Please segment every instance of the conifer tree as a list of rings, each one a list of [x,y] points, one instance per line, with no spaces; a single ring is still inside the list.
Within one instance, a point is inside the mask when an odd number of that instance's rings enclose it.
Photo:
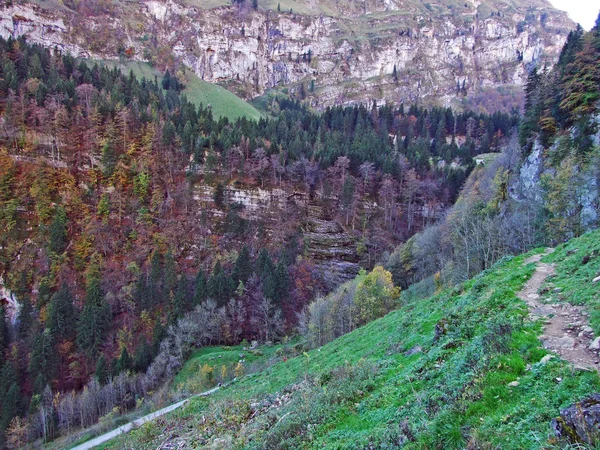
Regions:
[[[233,280],[238,284],[238,282],[246,283],[246,282],[252,273],[252,264],[249,250],[247,245],[245,245],[240,252],[236,260],[236,263],[232,275]]]
[[[182,316],[188,309],[188,304],[187,281],[185,275],[181,275],[179,279],[175,293],[173,297],[173,313],[175,318]]]
[[[263,279],[274,271],[274,265],[272,260],[267,249],[263,248],[259,253],[256,264],[256,269],[257,273],[261,279]]]
[[[93,359],[98,355],[100,347],[103,344],[105,335],[110,325],[110,307],[105,301],[104,294],[100,285],[100,275],[93,269],[88,278],[85,303],[79,319],[77,334],[77,343],[79,347],[88,357]]]
[[[126,348],[123,348],[123,349],[115,367],[116,372],[115,375],[120,373],[125,372],[131,369],[131,359],[128,353]]]
[[[177,285],[176,267],[172,252],[169,250],[166,254],[164,260],[164,290],[165,294],[169,294],[171,292],[175,293],[176,283]]]
[[[194,297],[194,305],[198,305],[202,303],[208,297],[208,293],[207,280],[205,275],[203,271],[199,270],[198,274],[197,274],[195,282]]]
[[[17,373],[13,364],[10,360],[4,364],[4,365],[0,371],[0,405],[4,405],[5,398],[10,386],[18,381]]]
[[[0,304],[0,370],[4,365],[4,357],[5,351],[8,346],[8,328],[6,324],[6,315],[4,306]]]
[[[164,293],[162,284],[164,272],[163,273],[162,259],[159,251],[155,250],[152,255],[148,287],[148,291],[150,303],[149,308],[151,308],[161,303]]]
[[[38,374],[43,374],[46,379],[49,380],[53,379],[57,371],[58,355],[53,337],[49,329],[47,329],[37,335],[34,342],[29,363],[29,372],[34,380]]]
[[[136,372],[145,372],[147,368],[148,368],[152,361],[152,349],[145,339],[144,339],[142,344],[137,347],[134,357],[133,362],[133,367]]]
[[[59,290],[52,296],[47,310],[48,318],[46,324],[52,335],[58,339],[62,338],[69,339],[73,337],[75,329],[75,310],[73,304],[73,300],[69,289],[67,285],[63,284]]]
[[[58,207],[55,212],[54,218],[49,228],[49,249],[55,253],[62,253],[66,245],[67,231],[66,227],[67,225],[67,217],[64,208]]]
[[[208,292],[210,297],[216,300],[219,305],[224,305],[231,296],[235,287],[233,284],[231,279],[222,267],[220,262],[218,260],[208,281]]]
[[[2,430],[6,430],[10,424],[13,418],[18,415],[20,394],[20,390],[18,384],[15,382],[13,382],[10,387],[2,403],[2,410],[1,415],[0,426]]]
[[[108,381],[108,366],[104,357],[104,355],[101,355],[96,364],[95,373],[96,380],[102,385]]]

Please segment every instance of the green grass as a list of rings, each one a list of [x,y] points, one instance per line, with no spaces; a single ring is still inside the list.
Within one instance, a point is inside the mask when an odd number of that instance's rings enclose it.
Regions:
[[[256,108],[221,86],[204,81],[199,78],[190,70],[186,70],[186,88],[182,91],[191,102],[197,106],[201,104],[205,106],[210,105],[213,113],[216,118],[225,117],[233,121],[241,117],[245,117],[252,120],[260,120],[261,114]],[[146,63],[137,61],[125,61],[121,62],[114,60],[102,60],[97,62],[112,68],[117,67],[127,75],[131,70],[136,77],[140,78],[144,77],[152,81],[156,75],[159,82],[161,82],[164,74]],[[86,61],[91,64],[97,61],[92,61]]]
[[[548,279],[545,286],[548,296],[554,301],[566,301],[575,305],[586,305],[589,313],[590,324],[596,335],[600,335],[600,282],[595,283],[591,282],[595,277],[600,276],[600,231],[593,231],[587,233],[579,238],[570,241],[557,247],[555,252],[545,257],[543,262],[555,263],[556,274]],[[554,288],[558,288],[561,292],[554,292]]]
[[[263,370],[246,376],[210,397],[195,399],[186,407],[155,423],[150,430],[138,430],[109,444],[107,448],[155,448],[166,439],[183,440],[191,447],[276,448],[319,448],[342,449],[367,448],[487,448],[520,449],[561,448],[553,439],[550,421],[563,408],[600,388],[598,373],[573,370],[569,364],[556,358],[545,364],[539,361],[548,352],[540,345],[541,322],[530,322],[526,305],[515,295],[534,272],[534,264],[523,265],[528,254],[513,258],[505,258],[492,268],[463,284],[426,299],[408,298],[400,309],[322,347],[267,367]],[[551,256],[559,268],[568,264],[568,246],[597,246],[599,233],[582,237]],[[203,362],[220,351],[202,350],[192,358]],[[567,296],[580,286],[564,283],[563,294]],[[187,380],[195,370],[186,365],[182,377]],[[436,323],[446,330],[435,339]]]
[[[172,383],[172,389],[179,392],[198,393],[211,388],[220,382],[228,382],[236,376],[236,368],[241,360],[244,360],[240,367],[244,375],[250,372],[254,372],[275,360],[279,360],[288,355],[293,354],[294,345],[281,345],[263,346],[250,350],[245,350],[243,345],[233,346],[205,347],[194,352],[174,379]],[[207,369],[211,376],[207,378]]]

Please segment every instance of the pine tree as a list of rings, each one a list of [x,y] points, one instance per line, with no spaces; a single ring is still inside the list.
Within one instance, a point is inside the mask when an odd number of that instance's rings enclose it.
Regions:
[[[103,386],[108,380],[108,366],[104,357],[104,355],[101,355],[96,364],[95,373],[96,380]]]
[[[105,301],[104,294],[100,285],[100,279],[99,274],[94,273],[89,276],[87,286],[85,303],[80,317],[77,332],[77,343],[81,350],[90,358],[95,358],[98,354],[106,333],[110,325],[110,307]]]

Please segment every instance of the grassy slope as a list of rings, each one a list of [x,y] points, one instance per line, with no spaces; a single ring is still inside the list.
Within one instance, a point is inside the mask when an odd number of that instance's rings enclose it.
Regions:
[[[555,358],[546,364],[539,361],[546,354],[537,337],[541,332],[541,323],[529,322],[526,305],[515,296],[534,270],[534,264],[522,265],[526,255],[505,260],[461,286],[423,300],[413,300],[396,311],[325,346],[243,378],[210,398],[194,400],[185,408],[155,423],[147,425],[109,444],[110,448],[154,448],[170,436],[185,440],[190,447],[204,447],[219,437],[218,445],[247,448],[365,448],[370,444],[377,448],[394,448],[402,444],[409,448],[542,448],[559,447],[551,438],[550,421],[561,408],[600,388],[600,379],[596,373],[572,370],[569,365]],[[552,257],[560,271],[572,263],[566,255],[569,247],[599,246],[600,232],[593,232],[559,249]],[[567,275],[561,274],[554,280],[568,298],[573,291],[584,292],[580,284],[567,282]],[[436,323],[442,323],[447,330],[436,342],[434,336]],[[282,401],[279,407],[262,408],[272,403],[278,391]],[[411,356],[406,350],[421,347]],[[507,386],[517,380],[518,386]]]
[[[594,329],[595,335],[600,335],[600,283],[592,283],[593,279],[600,275],[600,233],[592,232],[570,241],[557,247],[554,253],[545,257],[543,262],[556,263],[556,275],[548,279],[546,286],[552,301],[567,301],[575,305],[587,305],[590,319],[590,326]],[[560,293],[552,292],[555,287],[560,289]],[[589,259],[586,263],[584,258]]]
[[[197,77],[192,71],[188,70],[186,73],[187,80],[186,87],[183,92],[191,102],[197,105],[203,104],[204,106],[211,105],[213,113],[216,117],[226,117],[233,120],[243,116],[253,120],[258,120],[261,116],[260,112],[254,107],[223,87],[210,83],[204,81]],[[111,60],[105,60],[99,62],[110,67],[119,67],[123,72],[127,74],[132,70],[136,77],[153,80],[155,76],[161,81],[163,74],[146,63],[135,61],[127,61],[123,63]]]

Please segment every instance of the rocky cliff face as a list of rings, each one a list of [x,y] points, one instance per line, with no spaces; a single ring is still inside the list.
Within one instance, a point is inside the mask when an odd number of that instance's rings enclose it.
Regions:
[[[43,6],[28,3],[3,7],[0,11],[0,33],[3,37],[28,35],[29,41],[70,51],[77,56],[116,59],[120,56],[150,61],[160,66],[177,66],[182,63],[208,82],[227,82],[229,87],[247,99],[256,96],[275,86],[289,85],[307,95],[316,107],[374,100],[382,101],[409,102],[424,98],[434,98],[445,104],[485,88],[523,84],[529,65],[551,63],[555,60],[573,23],[563,13],[553,9],[545,0],[523,0],[509,4],[505,2],[468,0],[464,3],[444,1],[433,4],[410,0],[374,0],[359,4],[338,2],[329,6],[325,1],[306,4],[302,14],[264,10],[261,4],[255,12],[247,2],[234,6],[223,6],[207,9],[172,0],[150,1],[115,3],[116,6],[76,12],[58,4]]]

